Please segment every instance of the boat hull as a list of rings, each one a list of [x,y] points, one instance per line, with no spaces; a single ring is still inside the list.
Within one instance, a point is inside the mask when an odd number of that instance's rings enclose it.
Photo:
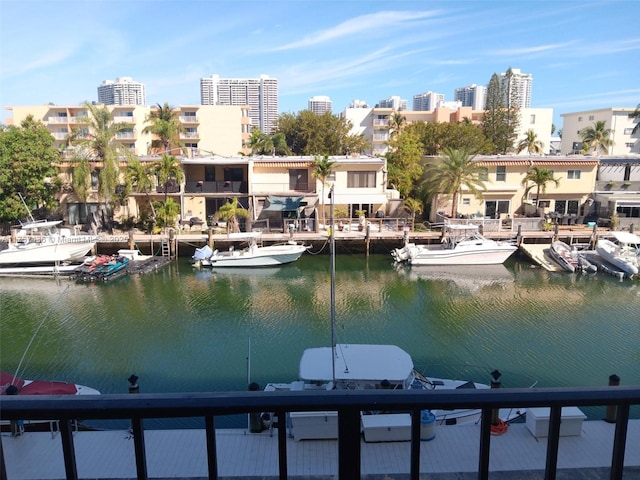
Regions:
[[[433,249],[421,246],[416,246],[416,251],[406,260],[410,265],[419,266],[423,266],[430,265],[434,266],[441,265],[482,265],[503,264],[518,248],[510,245],[504,245],[493,248],[469,250],[445,249]]]
[[[0,266],[10,266],[27,265],[48,264],[52,265],[58,262],[77,262],[82,261],[95,245],[95,241],[82,241],[78,242],[69,242],[53,244],[27,244],[23,246],[12,245],[7,249],[0,251]]]
[[[259,247],[246,251],[233,251],[229,252],[215,253],[209,258],[200,260],[200,266],[219,267],[265,267],[281,265],[294,262],[300,258],[308,248],[302,245],[272,245],[274,246]]]
[[[609,240],[603,239],[599,239],[596,245],[596,253],[610,264],[624,272],[628,276],[634,276],[638,274],[637,257],[629,258],[629,255],[624,256],[619,247]]]

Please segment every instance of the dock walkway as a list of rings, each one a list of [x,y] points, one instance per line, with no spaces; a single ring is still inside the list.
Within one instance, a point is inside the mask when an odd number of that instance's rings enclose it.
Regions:
[[[205,430],[145,430],[145,436],[148,476],[156,479],[179,478],[198,479],[207,477]],[[218,474],[220,478],[255,479],[278,478],[278,435],[270,436],[268,432],[253,434],[237,429],[219,429],[216,434],[218,457]],[[436,427],[434,440],[421,442],[420,472],[429,474],[430,479],[466,480],[477,477],[480,427],[474,426]],[[92,432],[77,432],[74,436],[78,474],[80,478],[105,479],[136,479],[133,438],[127,430]],[[585,421],[580,436],[560,436],[557,478],[595,480],[609,478],[615,425],[602,421]],[[55,480],[65,478],[60,436],[41,432],[24,434],[17,438],[4,433],[1,440],[10,480]],[[491,437],[490,478],[505,479],[537,479],[543,477],[546,455],[547,439],[534,437],[524,424],[512,424],[505,435]],[[288,478],[335,479],[338,471],[338,442],[334,440],[317,440],[297,441],[287,438]],[[363,443],[361,455],[362,478],[395,480],[408,478],[410,459],[410,442]],[[640,420],[630,420],[628,428],[624,480],[640,479]]]

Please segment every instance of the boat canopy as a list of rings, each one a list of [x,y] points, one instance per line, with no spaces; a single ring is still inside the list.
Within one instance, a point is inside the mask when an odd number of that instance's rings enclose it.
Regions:
[[[640,245],[640,236],[629,232],[620,231],[612,232],[612,234],[617,241],[621,243],[635,245]]]
[[[335,381],[361,381],[380,382],[385,379],[392,383],[403,383],[413,375],[413,362],[409,354],[397,346],[391,345],[345,344],[338,344],[335,348]],[[308,348],[303,353],[299,367],[300,379],[308,381],[316,381],[327,382],[333,380],[332,347]]]

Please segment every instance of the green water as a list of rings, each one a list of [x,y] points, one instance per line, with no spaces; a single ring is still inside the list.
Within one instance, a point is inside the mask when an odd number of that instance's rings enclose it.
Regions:
[[[242,270],[194,270],[185,259],[146,276],[126,277],[109,284],[81,284],[69,280],[0,278],[0,367],[14,373],[30,341],[19,375],[25,378],[57,379],[89,385],[105,393],[127,393],[129,374],[139,375],[141,392],[167,392],[245,390],[249,379],[263,385],[269,381],[288,381],[297,378],[297,364],[302,351],[309,346],[330,345],[330,285],[329,256],[304,255],[297,263],[277,268]],[[456,269],[395,268],[389,255],[339,255],[336,260],[336,298],[337,340],[341,343],[385,343],[399,345],[411,354],[418,369],[432,376],[468,378],[489,384],[489,372],[496,368],[503,372],[503,386],[522,387],[537,381],[538,386],[606,386],[610,374],[620,375],[622,384],[640,384],[640,282],[619,280],[600,274],[589,276],[545,272],[516,257],[504,266]]]

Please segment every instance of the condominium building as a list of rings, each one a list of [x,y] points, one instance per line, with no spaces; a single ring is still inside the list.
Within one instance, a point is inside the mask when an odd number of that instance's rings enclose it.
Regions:
[[[267,75],[262,75],[258,78],[239,79],[223,78],[215,74],[207,77],[200,80],[201,93],[201,105],[225,105],[248,106],[252,125],[259,128],[263,133],[272,134],[278,115],[278,80]]]
[[[617,108],[607,108],[563,114],[563,125],[561,143],[561,154],[577,154],[582,153],[583,146],[581,132],[587,128],[593,128],[598,121],[604,122],[606,130],[609,130],[609,137],[614,143],[605,150],[595,152],[591,151],[586,153],[598,155],[615,155],[640,154],[640,127],[634,135],[634,129],[640,120],[628,117],[636,109],[632,107],[621,107]]]
[[[308,109],[317,115],[322,115],[327,112],[332,112],[332,102],[328,96],[315,96],[310,98],[308,102]]]
[[[486,102],[486,87],[473,84],[464,87],[456,88],[454,92],[454,100],[462,102],[462,106],[470,107],[474,110],[484,110]]]
[[[413,96],[413,111],[433,111],[437,107],[439,103],[444,102],[446,95],[429,91]]]
[[[392,96],[386,99],[380,100],[376,106],[376,108],[390,108],[394,110],[399,111],[407,110],[408,101],[406,99],[402,99],[398,96]]]
[[[143,83],[136,82],[130,77],[119,77],[114,81],[110,80],[106,80],[97,88],[98,94],[98,102],[107,105],[146,105],[145,87]]]
[[[499,75],[500,84],[503,94],[504,105],[508,106],[511,98],[511,94],[515,92],[515,98],[517,98],[518,106],[520,108],[529,108],[531,104],[532,80],[533,82],[532,74],[528,74],[522,73],[520,69],[511,69],[512,74],[510,83],[506,72]]]

